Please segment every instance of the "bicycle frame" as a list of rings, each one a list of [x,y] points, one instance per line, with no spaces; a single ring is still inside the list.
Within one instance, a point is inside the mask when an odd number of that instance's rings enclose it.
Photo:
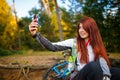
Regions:
[[[71,50],[65,50],[62,54],[64,57],[65,58],[61,60],[54,64],[49,68],[46,70],[43,76],[43,80],[64,80],[64,78],[66,78],[70,73],[68,69],[68,62],[69,64],[67,57],[68,55],[68,57],[71,56]]]
[[[63,63],[59,63],[54,66],[53,66],[52,70],[56,73],[57,76],[56,77],[60,78],[64,78],[67,74],[69,72],[67,67],[60,69],[58,68],[60,67],[68,65],[68,61],[64,61]]]

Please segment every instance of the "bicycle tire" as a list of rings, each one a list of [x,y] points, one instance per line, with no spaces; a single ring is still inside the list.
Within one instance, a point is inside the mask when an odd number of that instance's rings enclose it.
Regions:
[[[47,69],[43,75],[43,79],[41,80],[65,80],[62,78],[55,77],[57,76],[56,73],[51,69],[54,67],[65,62],[66,61],[61,61],[63,62],[59,62],[54,64],[49,68]],[[60,67],[60,69],[62,69],[67,66],[67,64],[64,66]]]

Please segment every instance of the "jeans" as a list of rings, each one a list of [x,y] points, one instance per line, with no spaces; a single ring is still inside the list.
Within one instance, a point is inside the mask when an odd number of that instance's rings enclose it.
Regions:
[[[74,78],[70,79],[70,77],[64,80],[103,80],[103,73],[101,68],[99,64],[99,61],[94,62],[96,61],[92,62],[91,62],[86,65],[82,70],[78,72],[76,76]],[[120,68],[114,67],[112,67],[110,68],[111,76],[110,80],[120,80]]]
[[[83,69],[79,71],[77,75],[72,79],[70,80],[103,80],[103,73],[98,61],[94,61],[89,63],[84,67],[83,68]]]

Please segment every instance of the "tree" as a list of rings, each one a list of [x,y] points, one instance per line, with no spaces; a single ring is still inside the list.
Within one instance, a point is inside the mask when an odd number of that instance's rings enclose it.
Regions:
[[[60,13],[58,5],[56,0],[54,0],[55,7],[56,11],[57,21],[59,30],[60,38],[61,42],[63,39],[62,27],[60,19],[60,15],[59,11]]]
[[[46,14],[52,19],[53,19],[52,16],[52,14],[50,14],[55,12],[56,13],[56,17],[55,17],[57,21],[57,23],[58,25],[57,24],[59,31],[60,40],[63,40],[63,36],[62,27],[60,19],[60,16],[59,11],[60,13],[58,5],[56,0],[52,0],[50,1],[46,0],[42,0],[42,3],[44,7]],[[39,0],[39,2],[40,2],[40,1]],[[51,5],[52,5],[52,6],[51,7]],[[52,11],[51,12],[51,10],[52,10]],[[56,24],[56,23],[55,22],[55,24]]]
[[[116,0],[110,0],[108,5],[110,6],[106,6],[105,11],[106,11],[105,14],[105,18],[104,22],[105,28],[107,32],[105,35],[106,37],[104,39],[105,43],[106,41],[106,46],[108,50],[108,51],[113,52],[120,52],[119,45],[120,47],[119,43],[120,44],[119,40],[120,42],[120,33],[119,35],[120,29],[120,24],[119,26],[120,18],[120,3],[119,5],[120,1]]]
[[[11,49],[13,48],[15,37],[16,39],[16,33],[15,35],[17,28],[15,18],[12,14],[12,11],[10,7],[7,3],[6,0],[0,0],[0,16],[1,14],[0,19],[0,45],[2,48]]]

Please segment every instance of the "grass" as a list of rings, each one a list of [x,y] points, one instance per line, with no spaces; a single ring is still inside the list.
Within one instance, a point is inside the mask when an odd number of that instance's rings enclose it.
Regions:
[[[11,55],[8,56],[46,56],[53,55],[58,56],[62,56],[62,52],[58,52],[46,51],[40,51],[28,50],[22,50],[22,53],[20,54],[16,54],[18,53]]]
[[[27,50],[22,50],[22,54],[17,54],[17,53],[13,55],[9,55],[9,57],[12,56],[53,56],[51,55],[58,56],[62,56],[62,52],[58,52],[46,51],[41,51]],[[120,59],[120,53],[109,53],[109,57],[112,58],[116,59]],[[4,57],[6,57],[5,55]]]
[[[110,58],[119,59],[120,59],[120,53],[110,53],[109,56]]]

